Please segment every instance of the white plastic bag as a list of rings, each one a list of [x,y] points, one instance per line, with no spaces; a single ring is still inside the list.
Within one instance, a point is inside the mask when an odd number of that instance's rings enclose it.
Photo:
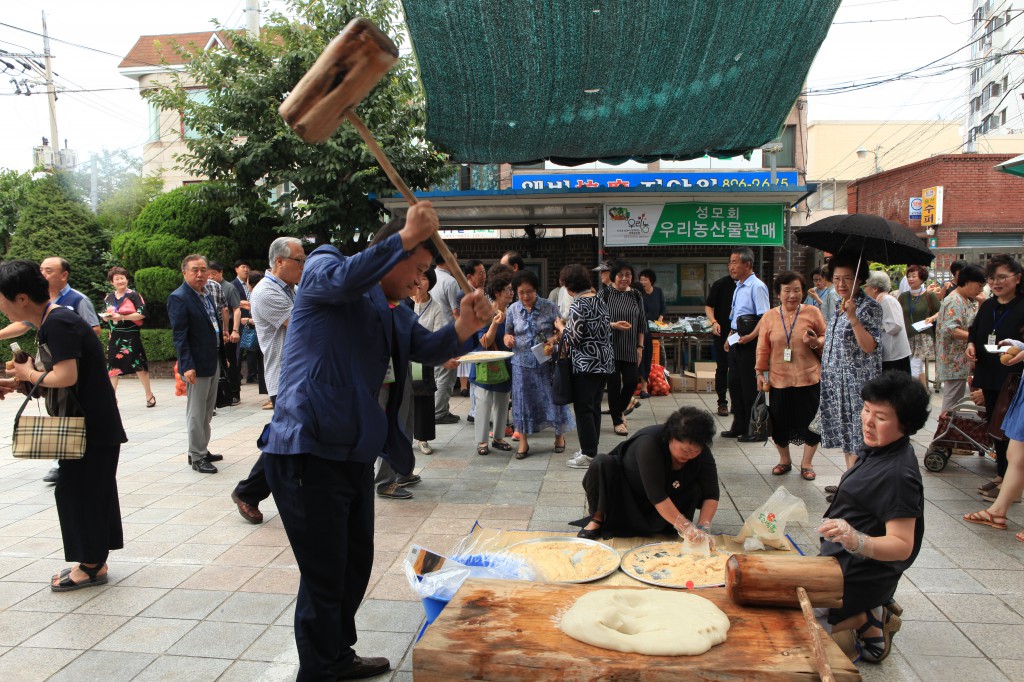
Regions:
[[[808,516],[804,501],[788,492],[785,488],[780,486],[764,503],[747,518],[739,534],[735,538],[737,542],[742,542],[746,551],[762,549],[769,547],[776,549],[785,549],[789,547],[785,534],[786,523],[797,521],[807,522]]]

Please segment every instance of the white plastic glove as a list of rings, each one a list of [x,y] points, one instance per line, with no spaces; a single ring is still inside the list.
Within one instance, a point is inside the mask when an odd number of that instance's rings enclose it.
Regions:
[[[832,519],[824,518],[817,530],[825,539],[841,545],[852,554],[869,558],[874,557],[873,538],[855,529],[845,519]]]

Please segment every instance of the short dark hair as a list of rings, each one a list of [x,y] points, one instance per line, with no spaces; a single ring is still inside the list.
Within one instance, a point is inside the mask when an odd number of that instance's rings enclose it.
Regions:
[[[811,272],[810,277],[812,278],[817,275],[818,276],[826,277],[826,275],[823,268],[819,267],[815,267]]]
[[[623,259],[615,259],[609,265],[610,269],[609,274],[613,279],[624,270],[629,270],[632,279],[636,280],[636,274],[632,265]]]
[[[488,270],[488,274],[487,276],[488,280],[498,275],[498,273],[502,273],[507,272],[510,278],[514,276],[515,272],[510,266],[499,262],[491,266]]]
[[[930,276],[929,270],[925,267],[920,265],[912,264],[914,265],[909,265],[906,269],[906,276],[916,271],[922,283],[928,280]]]
[[[404,226],[406,221],[404,217],[400,217],[391,220],[379,229],[377,231],[371,240],[369,245],[373,246],[383,241],[392,235],[398,233]],[[425,246],[435,258],[435,262],[443,262],[443,258],[441,258],[437,248],[429,238],[417,244],[417,248]]]
[[[532,286],[536,289],[539,289],[539,277],[531,270],[521,270],[516,272],[511,281],[514,292],[518,293],[519,287],[523,284],[528,284]]]
[[[209,262],[206,257],[200,254],[194,253],[185,256],[181,262],[181,271],[184,273],[189,263],[196,260],[203,260],[209,266]]]
[[[127,269],[123,267],[119,266],[114,266],[109,269],[106,274],[106,278],[108,282],[112,282],[113,278],[117,275],[121,275],[125,277],[130,279],[130,275]]]
[[[730,251],[730,255],[738,255],[743,263],[753,266],[754,262],[754,255],[752,250],[750,247],[742,246],[735,246]]]
[[[979,265],[965,264],[959,271],[956,278],[956,286],[961,287],[971,282],[977,282],[983,284],[986,282],[985,274]]]
[[[967,261],[961,259],[957,259],[952,262],[949,267],[950,274],[955,277],[962,269],[968,265]]]
[[[586,292],[591,290],[593,286],[589,270],[581,264],[572,264],[563,269],[562,274],[565,288],[570,292],[576,294]]]
[[[432,267],[426,270],[423,274],[423,278],[427,280],[428,285],[427,290],[432,289],[436,285],[437,281],[437,277],[435,269]]]
[[[467,277],[473,274],[478,266],[485,265],[482,261],[478,259],[473,259],[466,262],[463,266],[463,272]]]
[[[991,257],[986,265],[985,272],[986,277],[994,277],[997,269],[1000,267],[1006,267],[1014,274],[1021,275],[1024,270],[1017,260],[1008,254],[998,254]]]
[[[639,280],[639,278],[647,277],[652,285],[656,283],[657,277],[654,271],[650,268],[646,268],[641,270],[637,276]]]
[[[47,258],[53,258],[57,259],[60,265],[63,272],[67,273],[70,278],[71,270],[71,266],[68,260],[62,257],[58,256],[52,256]]]
[[[696,407],[686,406],[679,409],[668,417],[663,427],[662,438],[666,444],[671,440],[684,441],[691,441],[706,447],[710,447],[716,428],[714,419],[710,412]]]
[[[829,261],[829,267],[830,277],[834,275],[836,269],[841,267],[848,268],[857,273],[858,282],[862,285],[867,279],[869,272],[869,267],[867,261],[861,260],[858,254],[846,252],[848,253],[837,253],[832,256]]]
[[[49,286],[47,281],[40,271],[40,264],[24,259],[17,259],[0,263],[0,293],[7,299],[12,301],[20,294],[25,294],[33,303],[42,304],[50,300]]]
[[[513,279],[513,274],[510,268],[506,267],[499,269],[492,268],[488,274],[484,289],[486,294],[493,299],[500,293],[509,287]]]
[[[780,295],[782,286],[797,281],[800,283],[802,292],[807,292],[807,283],[803,275],[794,271],[788,270],[780,273],[776,278],[774,284],[774,288],[776,295]]]
[[[899,370],[889,370],[865,383],[861,391],[861,400],[878,404],[889,404],[895,412],[902,432],[908,436],[914,435],[924,426],[929,414],[930,397],[926,388],[909,374]]]
[[[209,261],[208,265],[208,269],[212,271],[222,272],[224,271],[224,267],[222,263],[218,261]]]
[[[251,268],[251,262],[247,259],[243,258],[239,258],[234,261],[233,268],[237,268],[243,265]]]
[[[247,283],[250,289],[256,286],[264,277],[264,273],[256,271],[251,271],[247,279]]]
[[[507,256],[508,265],[519,271],[525,271],[525,262],[518,252],[513,251],[509,251],[502,255],[502,259]]]

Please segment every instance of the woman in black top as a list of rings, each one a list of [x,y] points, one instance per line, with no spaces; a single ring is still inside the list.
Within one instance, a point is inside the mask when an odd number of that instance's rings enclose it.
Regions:
[[[1006,378],[1012,373],[1021,374],[1021,364],[1010,367],[1001,365],[998,354],[989,353],[984,345],[994,345],[1005,339],[1022,340],[1021,330],[1024,325],[1024,303],[1021,265],[1009,255],[1001,254],[992,257],[987,264],[985,272],[992,296],[981,304],[973,322],[970,327],[966,355],[975,361],[974,376],[971,385],[971,389],[982,389],[985,405],[994,406]],[[980,491],[985,496],[994,499],[998,496],[998,486],[1008,467],[1007,454],[1008,440],[995,439],[995,447],[997,458],[997,477],[989,484],[985,484]],[[989,420],[994,413],[990,408],[987,412]]]
[[[15,364],[13,374],[17,380],[40,384],[47,389],[47,411],[54,416],[85,416],[87,448],[82,459],[61,461],[55,496],[66,560],[81,562],[52,577],[52,591],[67,591],[106,583],[108,550],[124,547],[116,482],[120,444],[127,440],[116,405],[112,386],[107,377],[103,348],[92,329],[76,313],[50,303],[47,281],[42,277],[37,264],[26,260],[15,260],[0,264],[0,310],[11,319],[28,321],[37,328],[40,359],[46,371],[38,371],[31,361]]]
[[[608,382],[608,403],[614,431],[617,435],[627,436],[628,432],[624,417],[634,409],[633,397],[638,384],[638,367],[642,354],[647,323],[643,302],[639,292],[631,287],[634,277],[633,267],[624,261],[615,261],[611,265],[612,286],[604,289],[599,294],[606,304],[610,315],[615,362],[614,370]]]
[[[890,370],[864,384],[860,394],[864,402],[861,418],[864,445],[857,449],[855,464],[843,474],[832,502],[818,530],[822,536],[821,555],[836,557],[844,576],[843,604],[839,608],[818,610],[819,618],[828,620],[832,633],[855,628],[860,639],[862,659],[878,663],[890,653],[892,637],[900,629],[902,609],[893,600],[898,582],[904,571],[912,565],[921,548],[924,532],[923,486],[917,458],[908,438],[923,426],[928,416],[929,396],[927,390],[905,372]]]
[[[720,494],[715,460],[710,450],[715,424],[710,412],[693,407],[682,407],[670,416],[665,424],[643,428],[630,439],[619,444],[609,454],[600,454],[592,461],[583,481],[590,516],[570,524],[584,527],[577,536],[591,539],[599,537],[648,535],[676,530],[685,531],[695,528],[707,534],[717,509]]]
[[[664,294],[661,288],[654,286],[657,278],[653,270],[644,268],[639,274],[640,291],[645,311],[647,322],[662,322],[666,311],[666,306]],[[640,397],[645,399],[650,397],[648,391],[648,379],[653,365],[653,337],[650,333],[644,333],[643,352],[639,368],[639,378],[641,390]],[[646,325],[644,331],[649,332],[649,325]]]

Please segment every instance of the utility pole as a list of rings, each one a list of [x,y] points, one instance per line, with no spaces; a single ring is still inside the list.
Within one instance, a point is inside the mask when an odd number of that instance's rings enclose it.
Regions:
[[[55,170],[60,170],[63,166],[60,151],[55,107],[56,95],[52,74],[51,54],[47,28],[45,11],[42,11],[42,19],[44,46],[45,75],[49,106],[51,145],[53,152],[53,164]]]
[[[258,40],[260,27],[260,17],[259,0],[246,0],[245,11],[244,9],[246,30],[250,38]]]
[[[90,190],[91,205],[93,213],[98,213],[98,159],[95,153],[91,153],[90,157],[91,173],[91,183]]]

